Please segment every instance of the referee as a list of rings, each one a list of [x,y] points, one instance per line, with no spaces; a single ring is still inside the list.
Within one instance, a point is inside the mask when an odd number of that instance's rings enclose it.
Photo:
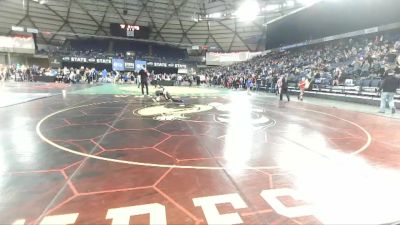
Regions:
[[[141,81],[141,87],[143,97],[144,95],[144,88],[146,85],[146,95],[149,95],[148,84],[148,73],[143,69],[142,68],[139,72],[140,77]]]

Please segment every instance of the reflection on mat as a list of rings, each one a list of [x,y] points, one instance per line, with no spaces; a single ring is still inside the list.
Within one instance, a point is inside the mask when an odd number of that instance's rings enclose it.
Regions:
[[[38,99],[52,96],[52,94],[46,93],[4,93],[0,92],[0,107],[4,107],[18,104],[34,100]]]

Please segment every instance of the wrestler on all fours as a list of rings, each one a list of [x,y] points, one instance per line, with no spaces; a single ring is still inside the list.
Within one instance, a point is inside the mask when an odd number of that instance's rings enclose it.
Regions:
[[[153,100],[157,102],[160,102],[162,97],[165,99],[163,100],[169,101],[181,103],[183,102],[183,100],[172,97],[166,88],[160,85],[157,85],[156,87],[155,96],[156,96]]]

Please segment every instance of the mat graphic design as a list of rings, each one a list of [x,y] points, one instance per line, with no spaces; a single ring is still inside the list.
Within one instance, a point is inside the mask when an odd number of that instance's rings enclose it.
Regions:
[[[111,95],[75,95],[57,96],[16,106],[18,110],[14,114],[4,113],[0,121],[7,129],[0,129],[2,153],[1,186],[2,200],[0,204],[0,222],[7,224],[346,224],[382,224],[400,220],[398,210],[400,182],[399,175],[400,161],[397,141],[399,121],[386,118],[295,102],[288,104],[277,104],[274,98],[236,94],[198,98],[183,97],[184,106],[175,103],[157,104],[149,98],[140,98],[130,95],[122,97]],[[158,116],[172,116],[173,120],[161,120]],[[7,107],[1,110],[11,110]]]

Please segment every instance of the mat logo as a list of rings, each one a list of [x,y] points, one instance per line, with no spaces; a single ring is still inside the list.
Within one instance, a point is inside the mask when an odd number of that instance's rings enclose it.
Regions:
[[[152,117],[153,119],[162,121],[167,120],[182,120],[190,118],[191,115],[197,113],[208,111],[213,109],[212,106],[197,104],[186,104],[168,103],[170,104],[152,106],[137,110],[135,114],[142,116]]]
[[[236,123],[246,122],[246,123],[254,128],[264,128],[271,127],[275,125],[276,121],[269,118],[262,113],[264,112],[261,108],[247,107],[240,107],[232,106],[231,104],[211,103],[210,105],[216,109],[221,113],[215,114],[215,120],[222,123],[233,125]]]
[[[236,193],[231,194],[203,197],[191,199],[194,205],[201,208],[208,224],[242,224],[243,221],[239,213],[221,214],[218,210],[217,205],[224,204],[231,204],[235,210],[248,208],[246,202],[242,199],[240,195]],[[149,204],[118,208],[109,209],[105,217],[106,220],[111,220],[113,225],[129,225],[132,219],[133,224],[135,224],[135,216],[148,215],[150,219],[150,225],[167,225],[167,220],[166,207],[158,202]],[[303,217],[312,215],[313,210],[311,206],[306,205],[289,207],[280,201],[281,197],[291,197],[296,200],[301,200],[298,193],[291,189],[272,189],[262,191],[260,195],[271,207],[276,213],[289,218]],[[75,224],[79,216],[79,213],[70,213],[72,214],[56,215],[44,217],[40,224],[41,225],[48,225],[52,224],[63,225]],[[23,219],[14,222],[13,225],[23,225],[27,222]]]
[[[235,121],[241,121],[246,120],[252,127],[257,128],[263,128],[270,127],[275,125],[275,120],[270,119],[263,114],[263,109],[253,108],[246,109],[246,112],[241,113],[237,114],[233,113],[230,104],[224,104],[215,102],[207,105],[195,104],[186,104],[168,103],[170,104],[152,106],[137,110],[135,113],[141,116],[147,116],[151,117],[156,120],[162,121],[183,120],[188,119],[194,114],[213,110],[214,109],[218,112],[214,114],[215,116],[215,121],[226,124],[230,124]]]

